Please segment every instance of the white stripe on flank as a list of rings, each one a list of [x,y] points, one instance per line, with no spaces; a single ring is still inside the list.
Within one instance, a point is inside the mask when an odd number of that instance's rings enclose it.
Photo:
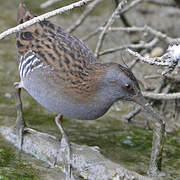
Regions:
[[[33,52],[27,52],[25,55],[20,57],[19,64],[19,69],[20,77],[22,78],[26,77],[28,73],[33,71],[35,69],[43,66],[43,64],[36,56]],[[26,57],[27,55],[27,59]],[[37,62],[37,66],[36,64]]]
[[[23,59],[21,67],[23,67],[25,63],[29,62],[27,61],[32,62],[28,60],[32,59],[35,55],[33,53],[30,57],[29,55],[27,59],[25,56],[23,57],[24,61]]]
[[[22,76],[25,77],[25,75],[28,73],[26,73],[28,69],[28,67],[30,67],[32,66],[32,61],[29,62],[29,63],[24,66],[26,67],[22,66],[23,67],[22,70]],[[29,68],[30,69],[32,68]]]

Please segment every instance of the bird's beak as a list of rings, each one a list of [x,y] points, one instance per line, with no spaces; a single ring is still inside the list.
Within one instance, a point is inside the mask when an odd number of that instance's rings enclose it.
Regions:
[[[154,110],[150,104],[143,96],[141,93],[137,93],[139,94],[132,97],[132,99],[133,101],[142,106],[143,110],[144,109],[148,116],[149,118],[149,116],[155,120],[155,121],[161,123],[159,124],[164,124],[163,121],[163,120],[159,113]]]
[[[159,113],[154,110],[150,104],[143,96],[141,92],[139,92],[138,95],[133,96],[132,100],[138,104],[142,106],[143,110],[144,109],[148,116],[149,117],[153,118],[154,122],[154,129],[153,138],[152,149],[150,165],[149,169],[149,173],[152,174],[156,173],[157,171],[155,170],[159,170],[161,169],[161,165],[162,155],[164,145],[165,137],[165,123]]]

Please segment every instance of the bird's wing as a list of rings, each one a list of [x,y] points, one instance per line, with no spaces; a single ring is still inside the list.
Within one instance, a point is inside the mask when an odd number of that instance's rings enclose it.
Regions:
[[[92,52],[85,44],[75,37],[70,35],[62,30],[64,29],[59,27],[48,21],[45,20],[35,24],[22,30],[16,34],[17,41],[16,42],[19,54],[22,57],[29,52],[33,52],[36,56],[36,58],[40,60],[45,65],[49,65],[58,69],[64,67],[67,71],[70,66],[80,70],[85,66],[96,61],[96,59]],[[20,24],[35,17],[26,9],[24,5],[20,5],[18,9],[18,24]]]

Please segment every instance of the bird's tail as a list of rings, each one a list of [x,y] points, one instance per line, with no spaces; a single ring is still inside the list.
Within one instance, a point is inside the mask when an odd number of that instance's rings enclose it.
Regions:
[[[21,24],[35,17],[34,16],[34,15],[29,12],[24,4],[21,3],[18,8],[17,16],[17,20],[18,24]]]

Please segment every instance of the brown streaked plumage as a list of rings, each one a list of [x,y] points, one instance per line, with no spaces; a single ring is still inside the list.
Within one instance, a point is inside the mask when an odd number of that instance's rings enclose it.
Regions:
[[[58,114],[62,114],[77,119],[96,119],[104,114],[111,106],[114,102],[120,99],[132,100],[133,96],[140,93],[139,87],[136,79],[132,73],[127,68],[115,63],[101,63],[97,62],[95,57],[89,48],[85,44],[75,37],[65,32],[62,28],[57,26],[46,20],[35,24],[22,30],[16,34],[17,39],[16,43],[20,57],[19,62],[19,69],[21,80],[19,87],[26,89],[33,98],[46,108]],[[18,9],[18,24],[22,23],[35,17],[26,9],[24,5],[20,5]]]
[[[100,80],[99,76],[103,76],[101,69],[95,67],[91,67],[90,63],[97,61],[93,54],[81,41],[74,37],[66,33],[60,28],[50,22],[46,20],[40,23],[37,23],[17,33],[17,42],[18,52],[20,56],[24,56],[28,51],[33,51],[36,55],[39,60],[42,61],[45,66],[51,66],[55,68],[55,73],[58,78],[62,79],[65,88],[69,89],[67,93],[75,94],[74,98],[77,98],[80,93],[83,98],[81,99],[85,101],[85,97],[90,99],[92,93],[96,90]],[[20,6],[18,12],[18,23],[22,23],[34,17],[31,13],[24,8],[24,6]],[[98,74],[98,76],[93,76],[94,74]],[[93,84],[93,86],[89,86],[89,84]]]
[[[50,21],[45,20],[22,30],[16,34],[17,40],[17,46],[19,57],[19,71],[21,80],[20,83],[15,83],[15,94],[18,114],[15,128],[19,136],[20,149],[22,145],[24,128],[26,127],[22,114],[22,105],[20,95],[21,88],[23,88],[39,103],[46,108],[57,114],[61,114],[76,119],[85,119],[89,120],[96,119],[104,115],[114,102],[121,100],[134,101],[142,106],[152,117],[156,119],[162,124],[161,117],[153,111],[152,107],[148,105],[142,95],[137,81],[132,72],[128,69],[116,63],[101,63],[97,62],[95,57],[89,48],[82,42],[75,37],[67,33],[61,28],[51,23]],[[18,9],[18,24],[22,23],[34,17],[25,7],[24,5],[20,5]],[[59,121],[61,120],[62,116],[57,116],[56,122],[63,136],[62,137],[66,137],[64,142],[68,140]],[[67,142],[68,153],[70,150]],[[68,158],[70,159],[70,154],[67,154]]]
[[[43,22],[37,23],[17,33],[17,42],[18,52],[20,56],[24,56],[27,52],[31,51],[35,53],[36,57],[42,62],[44,66],[50,66],[54,68],[53,79],[57,79],[57,80],[63,88],[60,90],[69,97],[70,94],[71,98],[83,103],[84,102],[92,101],[94,96],[97,92],[100,83],[104,77],[109,68],[116,68],[117,64],[101,64],[96,62],[96,59],[90,49],[78,39],[70,35],[63,31],[63,29],[55,25],[48,21],[44,20]],[[23,5],[18,8],[18,23],[22,23],[34,17]],[[132,73],[122,66],[118,65],[118,68],[122,68],[122,73],[126,73],[129,77],[134,79],[136,81]]]

